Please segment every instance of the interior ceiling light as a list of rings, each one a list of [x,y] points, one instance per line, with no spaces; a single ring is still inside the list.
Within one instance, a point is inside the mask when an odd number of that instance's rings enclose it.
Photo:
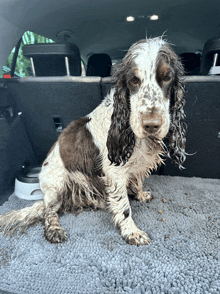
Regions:
[[[136,19],[132,16],[128,16],[126,19],[126,21],[131,22],[135,20]]]
[[[151,15],[150,18],[150,20],[158,20],[159,16],[158,18],[158,15]]]

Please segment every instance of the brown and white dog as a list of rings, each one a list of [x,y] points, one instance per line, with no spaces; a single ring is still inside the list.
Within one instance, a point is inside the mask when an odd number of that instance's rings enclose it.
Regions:
[[[44,200],[37,202],[32,206],[16,211],[10,212],[0,217],[0,227],[5,234],[9,232],[13,233],[18,230],[24,231],[28,226],[40,220],[44,221],[46,239],[53,243],[63,242],[67,237],[67,232],[59,225],[58,214],[75,208],[90,207],[108,209],[112,215],[114,223],[119,227],[122,237],[130,244],[140,245],[149,244],[151,241],[148,234],[138,229],[133,220],[128,194],[133,193],[139,201],[149,201],[152,197],[150,192],[142,191],[142,184],[144,179],[163,162],[161,155],[167,155],[181,168],[186,156],[185,149],[185,132],[183,121],[185,116],[183,109],[184,104],[183,67],[177,55],[173,52],[168,43],[161,38],[141,40],[132,45],[114,73],[115,84],[110,92],[96,109],[85,117],[72,122],[61,134],[43,163],[40,175],[40,183],[44,196]],[[166,149],[163,140],[166,136],[168,143]]]

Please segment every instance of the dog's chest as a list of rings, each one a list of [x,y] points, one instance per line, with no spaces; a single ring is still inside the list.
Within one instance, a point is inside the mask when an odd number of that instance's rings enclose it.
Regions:
[[[149,174],[152,170],[157,168],[157,167],[162,161],[162,160],[159,155],[161,152],[160,150],[149,148],[149,146],[147,140],[139,140],[136,144],[134,151],[129,161],[128,160],[128,164],[129,170],[128,168],[128,173],[133,174]]]

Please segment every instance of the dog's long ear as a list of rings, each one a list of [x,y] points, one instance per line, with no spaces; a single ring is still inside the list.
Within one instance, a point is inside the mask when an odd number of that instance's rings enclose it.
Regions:
[[[110,128],[108,132],[107,144],[108,152],[108,157],[112,164],[119,165],[122,163],[125,164],[132,155],[135,144],[135,137],[133,132],[130,126],[130,97],[129,90],[126,84],[126,78],[119,74],[116,77],[116,81],[114,97],[113,112],[111,118],[111,124]]]
[[[171,90],[170,112],[171,116],[170,130],[168,134],[168,155],[174,163],[178,165],[179,169],[184,169],[183,164],[186,158],[187,153],[185,152],[186,134],[186,125],[184,122],[185,117],[184,108],[185,102],[184,98],[185,90],[183,78],[184,74],[184,70],[181,62],[179,58],[173,53],[171,56],[171,61],[170,61],[175,73],[175,80]]]

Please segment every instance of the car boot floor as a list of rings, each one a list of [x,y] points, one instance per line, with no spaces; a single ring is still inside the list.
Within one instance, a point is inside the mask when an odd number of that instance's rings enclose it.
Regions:
[[[112,223],[110,213],[102,210],[95,211],[87,209],[78,214],[66,213],[59,217],[61,226],[66,230],[68,239],[60,244],[52,244],[45,240],[43,222],[29,228],[26,233],[19,235],[15,238],[3,237],[0,233],[0,290],[19,293],[73,293],[93,293],[192,293],[192,289],[199,293],[219,293],[220,289],[219,277],[220,273],[220,221],[219,217],[220,205],[220,179],[189,178],[152,175],[145,181],[144,191],[151,190],[153,198],[151,202],[147,203],[131,200],[132,216],[138,228],[148,233],[153,242],[148,245],[138,247],[127,244],[122,238],[119,231]],[[33,201],[22,200],[12,194],[0,209],[0,214],[32,205]]]

